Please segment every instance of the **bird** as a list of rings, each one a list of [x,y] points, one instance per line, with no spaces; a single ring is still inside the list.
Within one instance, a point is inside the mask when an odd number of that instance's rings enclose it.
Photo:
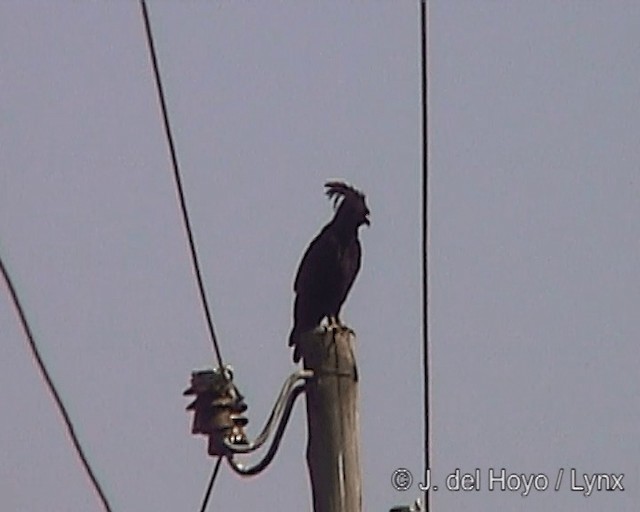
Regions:
[[[294,347],[293,361],[297,363],[301,356],[298,342],[302,334],[319,326],[323,319],[327,318],[330,324],[342,326],[339,316],[342,307],[361,267],[362,250],[358,235],[359,228],[363,225],[370,226],[370,211],[367,205],[365,194],[342,181],[330,181],[325,184],[325,193],[333,203],[335,212],[333,217],[310,243],[301,260],[294,282],[294,292],[293,325],[289,338],[289,346]]]

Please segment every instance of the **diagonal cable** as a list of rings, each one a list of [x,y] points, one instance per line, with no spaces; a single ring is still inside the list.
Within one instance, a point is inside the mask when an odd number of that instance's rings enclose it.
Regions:
[[[77,454],[91,482],[101,501],[104,508],[107,512],[111,512],[111,508],[107,498],[100,484],[91,467],[78,438],[74,428],[73,423],[47,369],[39,351],[25,314],[11,279],[6,269],[1,257],[0,258],[0,270],[6,283],[28,341],[29,347],[50,392],[62,417]]]
[[[194,237],[189,219],[188,212],[176,152],[170,125],[168,113],[155,48],[148,12],[145,0],[140,0],[141,8],[145,26],[147,41],[155,77],[156,86],[163,117],[164,125],[172,162],[174,177],[185,227],[187,233],[192,262],[199,290],[202,305],[207,323],[208,329],[219,366],[224,367],[214,328],[198,260]]]
[[[214,483],[219,471],[221,465],[222,459],[220,455],[215,465],[207,488],[203,500],[200,510],[200,512],[205,512],[209,501]]]

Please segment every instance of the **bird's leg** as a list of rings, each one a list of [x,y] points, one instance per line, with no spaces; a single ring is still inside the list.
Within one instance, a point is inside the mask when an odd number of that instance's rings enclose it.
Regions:
[[[333,317],[334,320],[336,325],[341,328],[343,329],[347,327],[346,325],[342,323],[342,319],[341,321],[340,318],[339,313],[336,313],[336,316]]]
[[[355,332],[349,327],[340,320],[339,315],[340,314],[336,314],[334,318],[335,323],[335,327],[342,330],[346,330],[355,336]]]
[[[328,319],[327,331],[328,330],[333,330],[338,331],[342,330],[346,327],[340,320],[338,315],[334,315],[328,315],[327,319]]]
[[[335,315],[328,315],[327,317],[328,321],[327,330],[347,330],[353,334],[355,334],[353,330],[348,327],[347,325],[343,324],[339,317],[339,313]]]

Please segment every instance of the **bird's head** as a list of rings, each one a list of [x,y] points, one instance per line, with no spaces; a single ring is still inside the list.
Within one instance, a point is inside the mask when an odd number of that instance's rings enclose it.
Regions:
[[[366,199],[364,194],[353,187],[343,182],[333,181],[325,183],[327,197],[334,200],[334,208],[338,208],[336,215],[336,219],[340,219],[341,222],[351,225],[356,228],[363,224],[370,225],[370,218],[369,220],[370,211],[366,203]]]

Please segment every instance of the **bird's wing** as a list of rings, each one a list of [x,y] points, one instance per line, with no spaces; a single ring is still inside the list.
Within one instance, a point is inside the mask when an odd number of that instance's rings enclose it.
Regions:
[[[329,281],[336,272],[338,264],[336,257],[338,249],[335,238],[326,225],[322,230],[310,244],[303,256],[294,283],[294,291],[297,293],[313,293],[318,286],[325,287]]]
[[[339,303],[341,305],[343,304],[357,276],[361,266],[361,258],[362,254],[361,247],[359,240],[357,238],[348,246],[347,253],[342,260],[343,283],[342,284],[341,295]]]

